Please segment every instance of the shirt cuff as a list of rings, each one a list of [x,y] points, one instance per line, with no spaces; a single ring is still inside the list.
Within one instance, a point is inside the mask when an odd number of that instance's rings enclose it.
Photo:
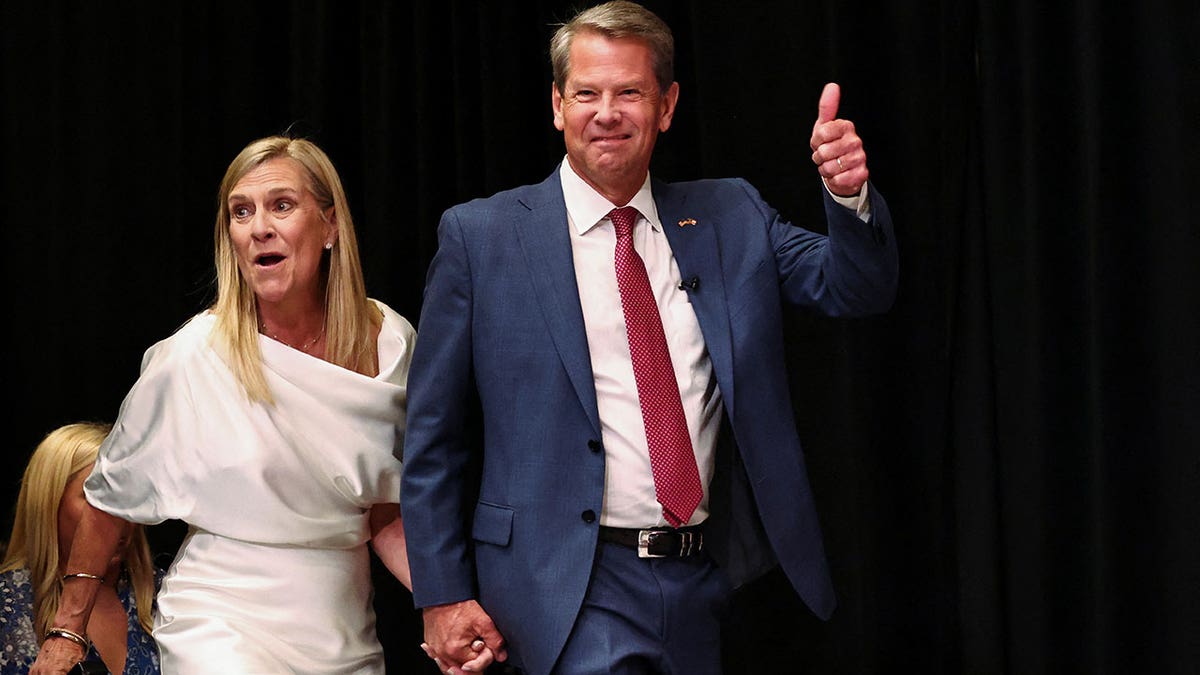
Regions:
[[[838,204],[855,212],[857,217],[866,224],[870,219],[870,201],[868,198],[869,183],[864,183],[858,195],[847,197],[843,197],[830,192],[827,184],[822,180],[823,185],[830,195]]]

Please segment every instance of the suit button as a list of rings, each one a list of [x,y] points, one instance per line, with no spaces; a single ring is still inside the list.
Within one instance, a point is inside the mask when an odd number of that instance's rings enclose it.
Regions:
[[[596,453],[600,452],[602,448],[601,442],[595,439],[592,439],[587,442],[588,448],[592,451]]]
[[[594,511],[589,509],[584,511],[581,515],[582,520],[586,523],[592,523],[596,520],[596,515]]]

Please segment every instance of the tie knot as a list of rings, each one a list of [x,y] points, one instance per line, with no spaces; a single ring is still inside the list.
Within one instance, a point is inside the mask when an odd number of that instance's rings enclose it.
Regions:
[[[617,236],[622,237],[629,236],[636,221],[639,215],[638,211],[635,207],[629,206],[612,209],[608,215],[610,219],[613,223]]]

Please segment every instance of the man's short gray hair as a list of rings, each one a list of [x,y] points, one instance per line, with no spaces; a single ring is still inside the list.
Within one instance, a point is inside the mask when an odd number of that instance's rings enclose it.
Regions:
[[[549,49],[555,85],[560,93],[564,93],[565,82],[570,70],[570,47],[575,36],[588,32],[597,33],[609,39],[631,38],[641,40],[650,48],[653,58],[653,70],[661,92],[665,92],[673,82],[674,42],[671,30],[657,15],[636,3],[625,0],[614,0],[583,10],[557,30],[551,40]]]

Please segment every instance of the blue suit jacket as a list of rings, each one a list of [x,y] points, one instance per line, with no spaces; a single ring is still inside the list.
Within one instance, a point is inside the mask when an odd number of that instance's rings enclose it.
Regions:
[[[605,471],[596,399],[558,171],[546,180],[448,209],[439,225],[439,248],[429,270],[409,384],[408,418],[401,497],[417,607],[477,598],[509,642],[512,661],[532,673],[548,673],[560,653],[584,598],[596,547]],[[884,312],[894,301],[897,257],[887,205],[871,188],[871,223],[864,223],[825,195],[829,237],[789,225],[743,180],[729,179],[670,184],[654,181],[651,192],[683,279],[699,279],[690,294],[725,404],[724,436],[711,493],[705,543],[735,587],[779,563],[813,613],[827,619],[835,603],[815,508],[794,423],[784,359],[782,303],[793,303],[836,317]],[[476,394],[481,405],[482,447],[469,443],[465,430],[468,407]],[[682,228],[674,224],[687,217],[697,222]]]

